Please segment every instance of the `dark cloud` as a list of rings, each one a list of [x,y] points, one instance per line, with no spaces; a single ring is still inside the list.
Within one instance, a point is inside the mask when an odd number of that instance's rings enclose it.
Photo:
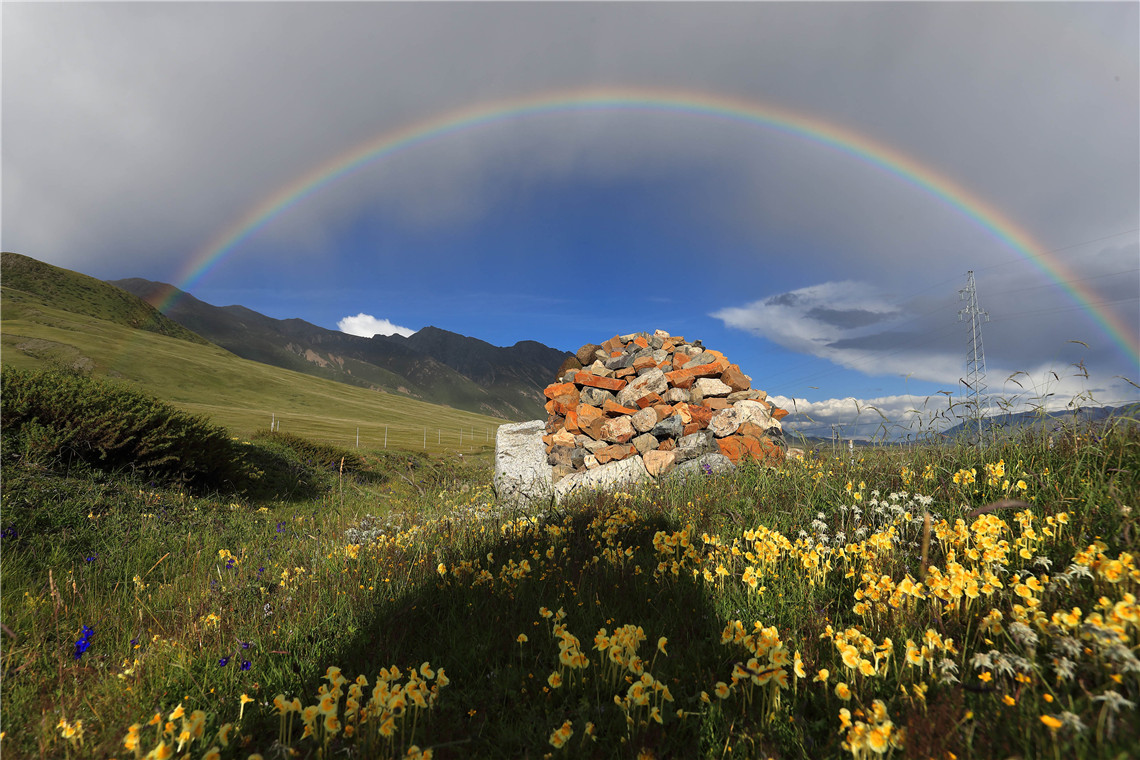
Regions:
[[[839,327],[848,328],[858,328],[876,324],[891,318],[893,315],[857,309],[830,309],[822,307],[817,307],[805,312],[805,317]]]

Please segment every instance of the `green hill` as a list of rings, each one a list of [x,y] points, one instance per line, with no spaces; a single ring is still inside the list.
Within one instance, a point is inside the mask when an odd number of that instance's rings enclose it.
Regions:
[[[0,256],[0,281],[7,292],[19,291],[37,296],[34,300],[22,299],[12,294],[11,303],[5,302],[5,309],[12,308],[17,314],[5,315],[28,320],[34,318],[34,301],[39,300],[56,308],[122,325],[204,345],[209,344],[207,340],[163,315],[151,305],[112,285],[87,275],[50,265],[26,256],[4,251]]]
[[[529,340],[510,347],[496,347],[484,341],[428,326],[409,337],[376,335],[370,339],[320,327],[300,319],[275,319],[241,306],[213,306],[167,284],[130,277],[110,283],[154,305],[162,305],[165,316],[241,357],[361,387],[376,387],[431,402],[514,420],[545,417],[543,390],[568,354]]]
[[[0,300],[0,345],[3,363],[18,367],[33,367],[51,363],[76,367],[131,383],[190,412],[206,414],[238,435],[247,436],[278,421],[280,430],[342,445],[355,445],[359,429],[360,446],[393,448],[472,452],[493,447],[494,433],[501,419],[422,402],[399,395],[347,385],[243,359],[180,328],[187,337],[175,337],[131,325],[132,315],[150,315],[149,311],[130,304],[131,295],[109,296],[80,275],[5,253]],[[16,288],[16,284],[40,288],[47,296]],[[17,275],[9,279],[8,261],[12,262]],[[62,282],[53,281],[52,270],[59,272]],[[104,289],[115,290],[113,286],[92,280]]]

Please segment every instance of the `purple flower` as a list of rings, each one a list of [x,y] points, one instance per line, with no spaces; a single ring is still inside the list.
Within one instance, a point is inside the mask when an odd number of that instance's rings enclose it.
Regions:
[[[90,645],[90,639],[94,632],[93,628],[85,625],[82,628],[82,635],[75,643],[74,659],[79,660]]]
[[[286,522],[282,521],[277,523],[276,528],[276,533],[281,533],[285,531]]]
[[[243,671],[247,671],[251,669],[252,665],[252,662],[248,660],[242,660],[239,668]]]
[[[224,667],[228,665],[230,659],[229,655],[220,659],[218,663],[219,667]]]
[[[243,642],[239,641],[240,645],[242,649],[249,649],[251,645],[251,642]]]
[[[98,553],[95,553],[95,554],[88,556],[85,558],[85,562],[89,563],[94,561],[98,558]]]
[[[707,475],[712,475],[713,471],[709,463],[705,462],[706,463],[702,463],[702,468]]]

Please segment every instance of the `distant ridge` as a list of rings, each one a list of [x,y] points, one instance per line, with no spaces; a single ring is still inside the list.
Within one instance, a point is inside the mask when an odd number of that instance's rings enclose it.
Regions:
[[[392,336],[358,337],[317,326],[300,319],[274,319],[238,305],[220,307],[208,304],[168,284],[133,277],[108,283],[153,304],[170,304],[165,316],[233,353],[247,359],[361,387],[375,388],[457,408],[512,420],[545,418],[543,390],[568,354],[533,341],[522,341],[510,347],[497,347],[478,339],[428,326],[410,337]]]

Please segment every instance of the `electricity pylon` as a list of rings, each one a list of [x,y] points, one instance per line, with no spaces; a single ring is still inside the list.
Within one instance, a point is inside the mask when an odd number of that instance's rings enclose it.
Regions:
[[[960,300],[966,301],[966,307],[958,312],[959,320],[964,321],[968,316],[970,323],[970,346],[967,351],[966,376],[967,387],[970,391],[969,396],[972,400],[968,402],[973,408],[978,430],[979,444],[982,439],[982,422],[984,406],[984,396],[986,389],[986,374],[984,352],[982,341],[981,326],[982,322],[989,321],[988,313],[979,309],[973,270],[967,272],[967,286],[959,291]]]

